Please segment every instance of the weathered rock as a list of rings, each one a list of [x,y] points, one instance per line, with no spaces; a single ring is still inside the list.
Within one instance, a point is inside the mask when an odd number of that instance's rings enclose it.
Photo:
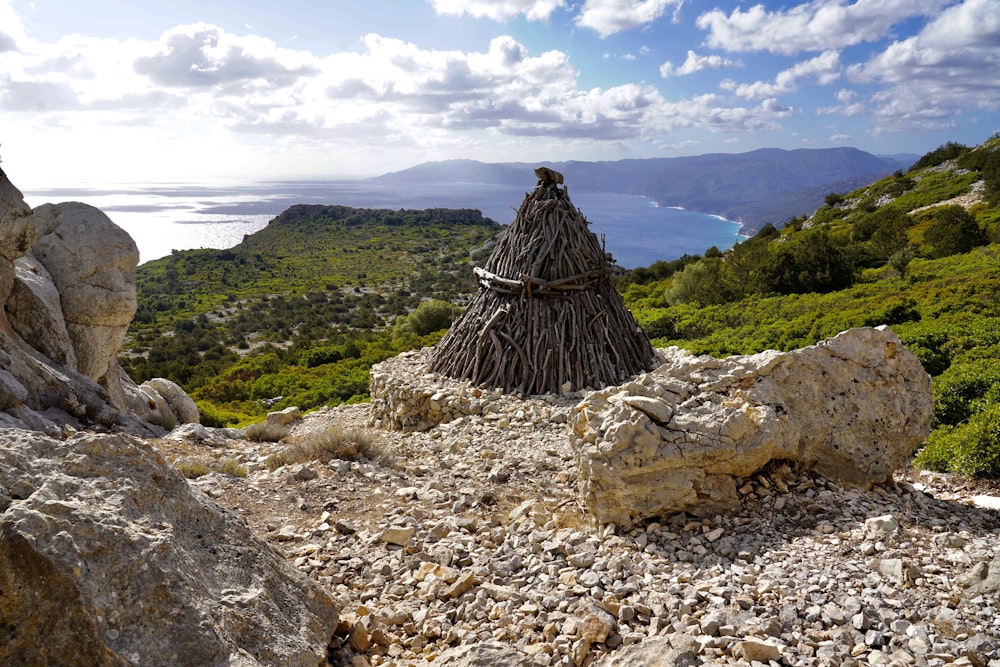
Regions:
[[[23,198],[23,194],[18,190],[8,178],[2,169],[0,169],[0,223],[10,224],[14,219],[30,215],[32,209],[26,203]]]
[[[664,637],[655,637],[641,643],[625,647],[593,663],[593,667],[693,667],[706,664],[699,659],[691,650],[673,647],[670,641]]]
[[[750,662],[767,663],[773,660],[778,660],[781,656],[779,647],[772,643],[755,639],[748,639],[737,643],[733,650],[733,654],[737,657]]]
[[[217,664],[314,666],[325,663],[327,644],[337,624],[337,608],[322,588],[295,571],[274,549],[252,535],[244,523],[197,492],[156,451],[125,435],[100,436],[80,434],[62,442],[28,431],[7,430],[0,433],[0,563],[0,664],[175,665],[210,665]]]
[[[77,368],[76,353],[69,336],[62,310],[60,296],[47,269],[30,254],[15,260],[15,280],[6,302],[6,308],[11,325],[15,332],[54,362]]]
[[[96,426],[146,435],[158,435],[162,428],[199,420],[197,407],[175,384],[154,380],[140,388],[121,370],[115,357],[136,309],[135,274],[139,254],[132,239],[99,210],[79,203],[44,205],[33,211],[0,170],[0,305],[0,381],[7,390],[1,407],[0,424],[60,435],[64,427],[85,428]]]
[[[538,667],[541,663],[534,661],[527,655],[508,645],[492,642],[458,646],[444,652],[434,660],[434,665],[444,667],[496,667],[501,665],[505,667]]]
[[[113,359],[119,348],[137,307],[135,277],[139,256],[136,245],[129,235],[96,208],[81,203],[71,202],[57,205],[49,204],[38,207],[31,216],[36,238],[30,252],[48,271],[59,294],[64,318],[78,361],[77,370],[97,382],[107,374],[109,362]]]
[[[298,407],[292,406],[279,411],[269,412],[266,417],[266,424],[276,426],[286,426],[294,422],[302,419],[302,415],[301,411]]]
[[[412,526],[391,526],[383,531],[378,538],[383,542],[399,546],[405,546],[416,532],[416,528]]]
[[[988,563],[986,562],[979,563],[968,572],[958,577],[958,583],[967,590],[967,595],[995,594],[1000,591],[1000,555]]]
[[[138,387],[148,395],[160,397],[167,405],[172,415],[176,417],[177,422],[183,424],[200,422],[200,414],[196,404],[183,390],[177,383],[163,378],[151,378]]]
[[[661,351],[666,360],[660,367],[625,384],[590,394],[571,412],[572,439],[578,454],[581,494],[590,511],[600,521],[628,527],[641,519],[686,510],[709,515],[730,508],[738,501],[735,480],[749,476],[776,459],[792,460],[829,478],[864,488],[888,479],[930,431],[933,401],[929,377],[918,361],[887,327],[854,329],[809,347],[787,353],[772,352],[721,359],[694,356],[675,348]]]

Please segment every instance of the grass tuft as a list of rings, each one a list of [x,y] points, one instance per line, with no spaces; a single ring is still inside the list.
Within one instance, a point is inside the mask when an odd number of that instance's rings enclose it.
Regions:
[[[293,444],[283,450],[268,456],[265,462],[266,467],[272,471],[284,465],[314,461],[328,462],[333,459],[339,459],[356,461],[364,458],[385,464],[392,464],[394,460],[392,453],[381,440],[365,429],[346,429],[340,426],[333,426]]]
[[[265,422],[259,422],[248,426],[243,429],[243,434],[246,439],[257,442],[279,442],[290,434],[290,429],[285,425],[276,424]]]

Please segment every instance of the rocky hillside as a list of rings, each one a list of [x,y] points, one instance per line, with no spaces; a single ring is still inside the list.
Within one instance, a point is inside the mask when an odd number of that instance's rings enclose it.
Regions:
[[[661,349],[656,370],[600,392],[518,397],[429,374],[423,351],[393,357],[374,370],[373,402],[302,412],[291,406],[241,430],[181,424],[186,395],[135,387],[114,362],[123,313],[133,310],[134,245],[97,211],[74,203],[28,209],[14,187],[0,178],[0,219],[9,278],[0,341],[6,417],[0,433],[0,664],[177,665],[521,666],[610,667],[629,665],[1000,665],[1000,489],[983,482],[910,470],[908,453],[931,426],[933,397],[927,372],[889,329],[864,327],[799,351],[720,359]],[[37,326],[41,316],[64,325],[53,339]]]

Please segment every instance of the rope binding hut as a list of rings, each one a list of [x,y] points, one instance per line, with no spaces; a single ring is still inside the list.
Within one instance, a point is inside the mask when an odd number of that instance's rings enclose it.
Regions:
[[[523,395],[569,392],[586,388],[598,389],[617,383],[654,367],[654,353],[647,337],[635,321],[611,283],[611,260],[581,212],[573,206],[560,173],[546,167],[535,168],[538,183],[525,197],[512,223],[506,229],[483,267],[473,268],[479,290],[430,356],[430,370],[480,386]]]

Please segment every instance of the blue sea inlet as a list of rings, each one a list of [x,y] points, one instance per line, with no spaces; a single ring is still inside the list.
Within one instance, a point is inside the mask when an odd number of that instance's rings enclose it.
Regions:
[[[486,184],[453,183],[446,185],[401,186],[361,180],[317,182],[308,181],[278,182],[214,187],[183,184],[132,184],[125,186],[94,186],[25,191],[25,200],[33,207],[49,202],[80,201],[101,209],[136,240],[142,263],[168,255],[174,250],[233,247],[294,204],[324,204],[368,208],[472,208],[505,225],[512,221],[532,182],[524,188]],[[576,192],[570,189],[570,198],[590,223],[591,230],[606,242],[606,249],[624,268],[633,268],[690,254],[702,254],[713,245],[724,251],[739,241],[740,224],[714,216],[658,205],[645,198],[614,193]]]

